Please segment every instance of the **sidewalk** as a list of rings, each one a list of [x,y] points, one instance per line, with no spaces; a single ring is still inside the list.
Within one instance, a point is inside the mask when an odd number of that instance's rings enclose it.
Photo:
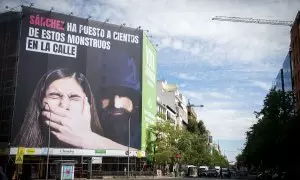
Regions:
[[[135,177],[129,177],[130,180],[131,179],[143,180],[150,179],[158,179],[162,180],[164,179],[168,180],[175,179],[179,179],[183,177],[179,177],[163,176],[137,176]],[[116,177],[110,176],[106,176],[102,178],[105,179],[111,179],[122,180],[129,179],[126,177]]]
[[[162,176],[137,176],[135,177],[129,177],[129,179],[134,180],[143,180],[152,179],[165,180],[180,179],[183,177],[178,177]],[[94,179],[79,178],[75,178],[75,180],[94,180],[105,179],[110,180],[108,179],[113,180],[128,180],[128,178],[126,177],[109,176],[108,176],[103,176],[105,177]]]

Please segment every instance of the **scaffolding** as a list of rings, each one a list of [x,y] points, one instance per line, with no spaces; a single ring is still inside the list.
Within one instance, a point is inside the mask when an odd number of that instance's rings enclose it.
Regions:
[[[0,15],[1,19],[0,24],[0,148],[6,148],[10,140],[11,127],[13,115],[14,103],[16,84],[17,65],[18,59],[17,51],[18,49],[18,43],[20,19],[20,13],[12,12],[8,12]]]
[[[13,124],[13,116],[17,83],[18,67],[18,57],[20,37],[21,13],[19,12],[7,12],[0,15],[0,150],[11,147],[10,146],[11,133],[16,133],[11,131]],[[58,172],[55,169],[58,161],[67,160],[73,160],[76,162],[74,171],[76,177],[85,177],[90,176],[91,173],[93,177],[112,176],[127,176],[124,172],[128,165],[128,161],[127,157],[103,157],[103,162],[100,164],[91,164],[92,173],[90,170],[89,165],[92,157],[64,156],[50,156],[50,160],[49,162],[50,166],[49,171],[52,176],[56,177]],[[24,156],[23,164],[19,166],[15,164],[15,156],[6,154],[0,154],[0,166],[2,166],[8,177],[12,177],[20,170],[15,170],[20,167],[25,179],[29,179],[45,177],[46,165],[47,164],[45,156]],[[153,166],[147,165],[147,159],[145,158],[130,157],[129,163],[131,176],[155,176]]]

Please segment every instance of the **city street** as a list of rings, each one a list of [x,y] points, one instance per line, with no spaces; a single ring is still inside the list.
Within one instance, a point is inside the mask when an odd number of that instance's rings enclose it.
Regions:
[[[188,177],[186,178],[173,178],[176,179],[191,180],[221,180],[221,178],[198,178],[194,177],[196,178]],[[230,179],[222,178],[222,180],[238,180],[233,178]],[[169,180],[171,178],[166,178],[166,180]]]
[[[194,180],[218,180],[222,178],[185,178],[183,179],[189,180],[193,179]],[[230,180],[225,178],[224,178],[221,180]],[[236,179],[229,179],[232,180],[238,180]]]
[[[262,1],[234,0],[175,0],[171,1],[105,0],[59,0],[15,0],[0,0],[0,179],[19,179],[52,180],[56,179],[93,180],[99,179],[122,180],[213,180],[300,179],[300,155],[297,148],[300,144],[295,138],[300,136],[300,0]]]

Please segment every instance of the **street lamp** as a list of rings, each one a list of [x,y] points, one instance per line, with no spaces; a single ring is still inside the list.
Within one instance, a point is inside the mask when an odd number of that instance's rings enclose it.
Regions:
[[[152,130],[152,132],[155,136],[155,143],[153,149],[153,160],[152,158],[153,164],[153,169],[155,165],[154,166],[155,163],[155,159],[156,161],[155,157],[156,151],[157,141],[161,139],[162,135],[161,133],[153,132]]]
[[[128,167],[127,170],[128,168],[127,176],[129,180],[130,165],[130,139],[131,141],[130,137],[131,131],[130,125],[131,127],[131,112],[128,120],[128,159],[127,166]]]
[[[50,126],[51,120],[49,121],[48,130],[48,140],[47,153],[46,168],[46,180],[48,180],[48,172],[49,160],[49,156],[50,142],[51,139],[50,138],[51,135],[50,130]],[[48,106],[50,114],[50,120],[51,118],[51,112],[49,104],[46,102],[45,104]]]
[[[127,176],[129,179],[130,167],[130,145],[131,141],[130,143],[131,139],[130,137],[131,135],[131,121],[132,113],[135,112],[133,111],[139,107],[137,106],[135,106],[131,109],[133,110],[127,111],[131,114],[129,114],[128,125],[128,149],[127,160],[128,158],[127,166],[127,170],[128,174],[127,172]]]

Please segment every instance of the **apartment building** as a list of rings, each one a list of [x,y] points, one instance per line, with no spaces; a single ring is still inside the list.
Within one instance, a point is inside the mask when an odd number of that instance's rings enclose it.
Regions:
[[[297,15],[291,29],[290,33],[291,37],[290,46],[291,50],[292,68],[293,85],[293,89],[296,99],[296,112],[299,113],[300,113],[300,11],[298,11]]]
[[[184,96],[178,89],[177,85],[175,84],[168,84],[167,81],[163,80],[158,80],[157,83],[157,102],[158,114],[160,118],[167,120],[176,125],[180,125],[180,126],[188,124],[187,102],[187,101]]]

